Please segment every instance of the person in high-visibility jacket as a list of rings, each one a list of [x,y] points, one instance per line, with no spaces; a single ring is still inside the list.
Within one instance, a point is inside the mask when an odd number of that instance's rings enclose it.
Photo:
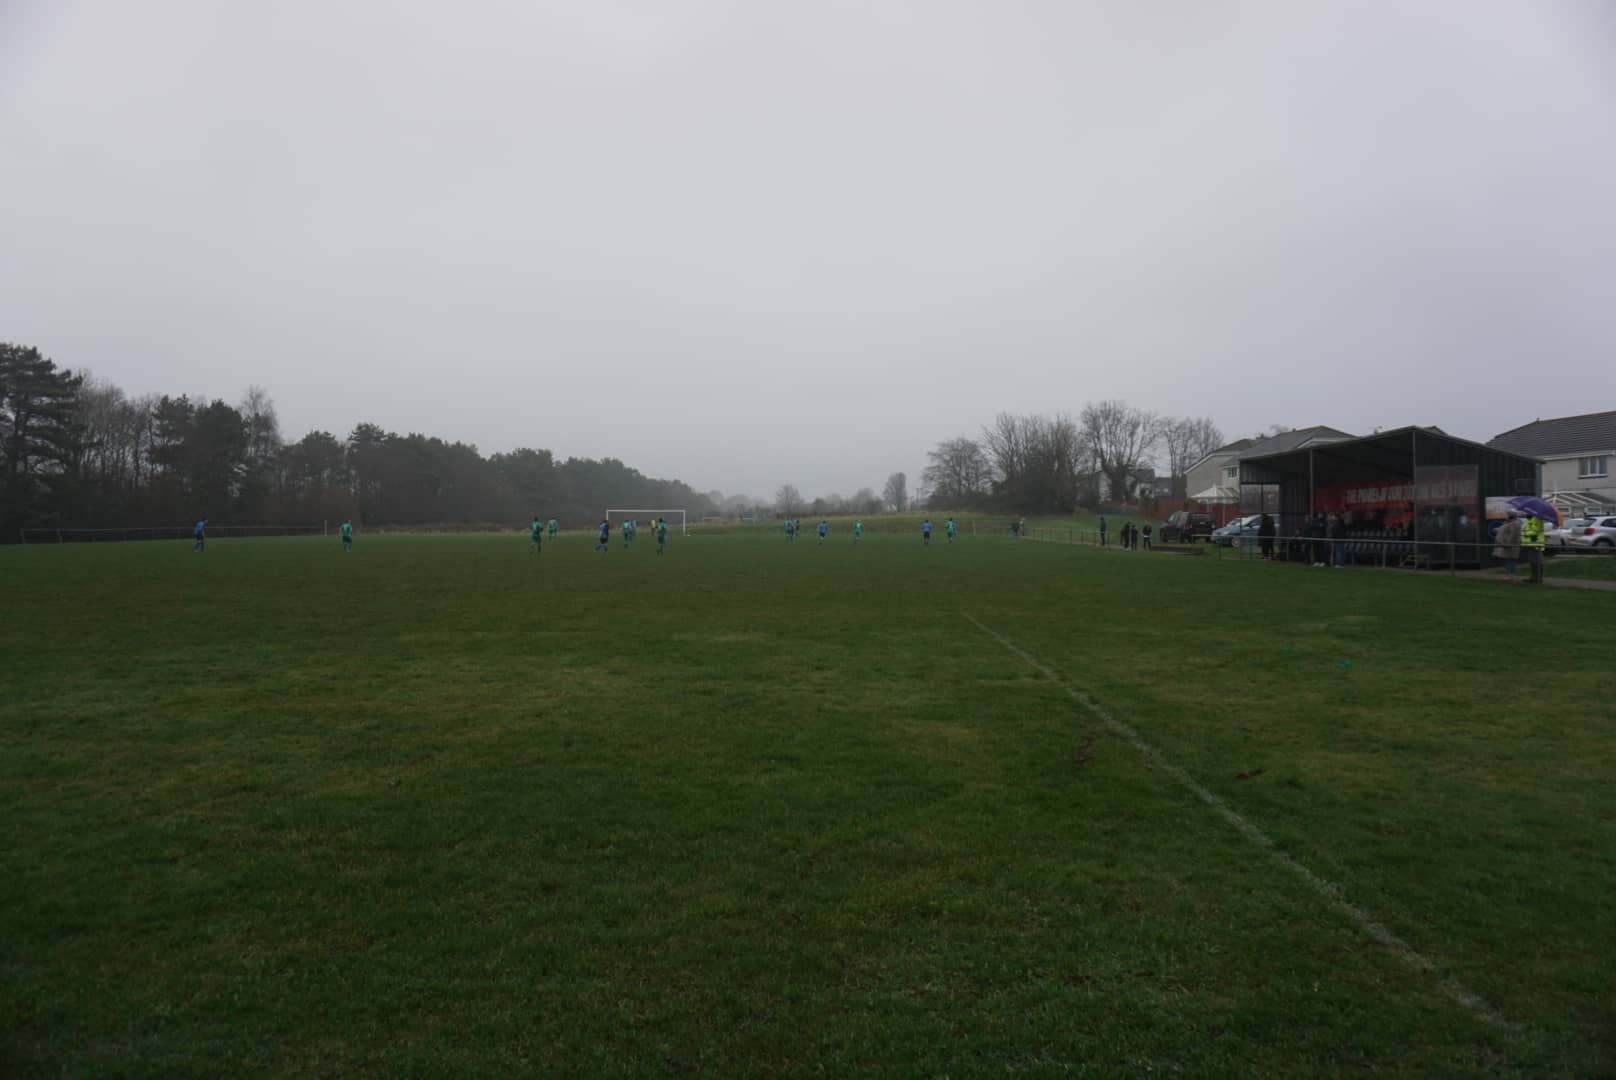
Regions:
[[[1545,544],[1545,530],[1543,521],[1536,514],[1528,512],[1522,528],[1521,545],[1527,549],[1530,562],[1530,575],[1529,582],[1533,584],[1541,584],[1543,580],[1543,563]]]

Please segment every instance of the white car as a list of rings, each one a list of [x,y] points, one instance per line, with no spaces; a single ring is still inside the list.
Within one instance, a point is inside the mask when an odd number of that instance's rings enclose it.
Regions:
[[[1545,541],[1548,550],[1560,550],[1569,547],[1571,543],[1571,537],[1574,532],[1580,533],[1582,529],[1591,524],[1594,519],[1583,517],[1566,519],[1561,526],[1546,532]]]
[[[1616,516],[1600,516],[1586,519],[1586,523],[1579,529],[1573,531],[1569,538],[1571,549],[1593,549],[1604,551],[1616,548]]]

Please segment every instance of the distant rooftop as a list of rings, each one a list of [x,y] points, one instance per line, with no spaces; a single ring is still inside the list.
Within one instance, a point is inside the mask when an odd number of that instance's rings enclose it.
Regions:
[[[1489,441],[1488,446],[1533,457],[1541,457],[1616,450],[1616,410],[1545,420],[1538,420],[1503,433]]]
[[[1202,460],[1215,454],[1237,453],[1241,458],[1284,452],[1312,442],[1330,442],[1354,438],[1351,433],[1323,425],[1294,429],[1269,436],[1238,439],[1209,452]]]
[[[1240,457],[1245,458],[1285,452],[1314,442],[1333,442],[1356,438],[1350,433],[1322,425],[1295,429],[1256,441],[1242,450]]]

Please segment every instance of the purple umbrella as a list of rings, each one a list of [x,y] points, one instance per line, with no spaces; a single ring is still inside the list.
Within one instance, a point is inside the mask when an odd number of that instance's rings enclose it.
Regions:
[[[1507,505],[1524,515],[1529,514],[1537,517],[1551,528],[1558,527],[1562,524],[1558,511],[1551,505],[1539,498],[1532,496],[1518,496],[1508,500]]]

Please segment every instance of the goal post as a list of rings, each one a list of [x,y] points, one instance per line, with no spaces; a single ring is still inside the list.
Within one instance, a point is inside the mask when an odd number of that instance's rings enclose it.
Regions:
[[[688,535],[686,512],[684,508],[672,509],[619,508],[610,508],[605,511],[605,516],[608,523],[626,518],[638,519],[643,515],[654,521],[657,517],[677,516],[681,535]]]

